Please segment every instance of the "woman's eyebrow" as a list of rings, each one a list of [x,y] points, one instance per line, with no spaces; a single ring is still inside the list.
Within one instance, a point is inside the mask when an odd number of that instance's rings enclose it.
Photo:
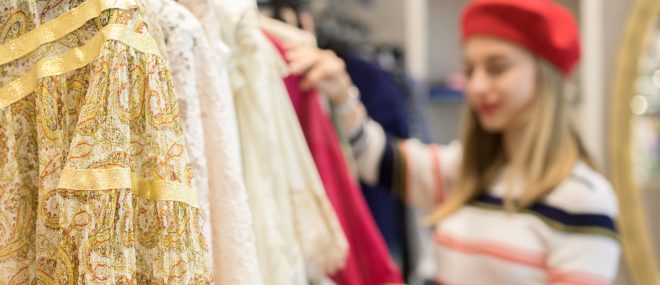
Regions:
[[[497,63],[501,63],[510,61],[511,60],[507,57],[502,55],[494,55],[486,58],[485,62],[489,64]]]

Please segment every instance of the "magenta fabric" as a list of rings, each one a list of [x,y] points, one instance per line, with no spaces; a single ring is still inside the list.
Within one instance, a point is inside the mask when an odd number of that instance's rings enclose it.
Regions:
[[[391,259],[386,245],[380,234],[366,202],[358,185],[351,174],[342,152],[341,145],[330,118],[321,105],[318,93],[314,91],[304,93],[298,88],[301,81],[301,76],[288,76],[284,80],[306,139],[330,201],[336,211],[350,246],[346,267],[334,275],[332,279],[340,285],[380,285],[390,283],[403,283],[401,273]],[[283,56],[285,52],[280,42],[275,38],[267,35]]]

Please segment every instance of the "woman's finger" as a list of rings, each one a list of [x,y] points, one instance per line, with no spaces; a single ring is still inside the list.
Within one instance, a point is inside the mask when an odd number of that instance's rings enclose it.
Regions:
[[[295,74],[302,74],[308,71],[311,67],[317,63],[319,59],[318,56],[314,55],[309,55],[311,56],[296,57],[292,59],[289,59],[289,72]]]
[[[306,91],[307,91],[317,85],[320,80],[325,76],[326,76],[326,69],[325,65],[321,64],[316,64],[308,71],[300,86],[301,90]]]
[[[286,57],[289,62],[289,72],[296,74],[302,74],[304,73],[319,60],[321,54],[317,48],[303,47],[299,46],[291,49],[286,52]]]

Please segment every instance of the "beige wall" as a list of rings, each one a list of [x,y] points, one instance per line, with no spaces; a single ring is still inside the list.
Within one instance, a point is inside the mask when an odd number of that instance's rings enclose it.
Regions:
[[[372,0],[372,4],[370,6],[366,7],[359,4],[351,4],[354,12],[367,24],[371,27],[372,35],[370,35],[372,41],[378,43],[398,44],[403,45],[404,39],[404,19],[403,14],[404,0]]]
[[[429,44],[429,79],[435,81],[443,79],[451,73],[462,70],[462,66],[460,38],[460,11],[469,2],[466,0],[449,0],[441,1],[429,0],[429,28],[428,32]]]

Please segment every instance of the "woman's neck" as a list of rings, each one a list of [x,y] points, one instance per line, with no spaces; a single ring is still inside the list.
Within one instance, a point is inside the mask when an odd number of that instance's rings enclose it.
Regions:
[[[510,162],[513,160],[520,150],[520,147],[523,134],[523,128],[519,127],[513,127],[503,131],[502,135],[503,145],[505,153],[506,160]]]

